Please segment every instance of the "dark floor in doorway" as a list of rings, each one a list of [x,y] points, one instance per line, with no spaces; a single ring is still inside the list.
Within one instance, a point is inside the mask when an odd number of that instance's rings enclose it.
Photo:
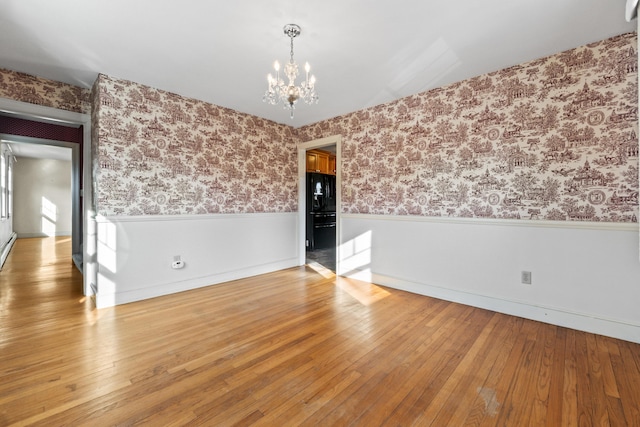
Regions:
[[[334,248],[320,249],[316,249],[312,251],[306,251],[306,263],[316,262],[326,268],[334,272],[336,271],[336,251],[335,246]]]

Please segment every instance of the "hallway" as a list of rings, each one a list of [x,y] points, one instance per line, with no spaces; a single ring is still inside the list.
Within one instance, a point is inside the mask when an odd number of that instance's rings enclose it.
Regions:
[[[72,240],[70,236],[57,237],[33,238],[17,239],[0,273],[0,303],[2,310],[0,317],[3,327],[23,328],[29,325],[31,315],[37,316],[35,320],[56,316],[61,311],[67,315],[69,308],[81,314],[89,305],[82,293],[82,275],[73,264],[71,250]],[[19,316],[7,315],[19,311]],[[68,302],[60,305],[63,300]]]

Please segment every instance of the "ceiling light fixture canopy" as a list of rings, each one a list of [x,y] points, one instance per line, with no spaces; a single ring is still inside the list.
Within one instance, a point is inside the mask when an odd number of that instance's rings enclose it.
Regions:
[[[290,38],[290,61],[284,65],[284,73],[289,82],[280,78],[280,64],[275,60],[274,67],[277,76],[268,75],[268,88],[263,97],[263,101],[273,105],[282,102],[284,108],[290,110],[290,118],[294,117],[295,105],[300,98],[307,104],[314,104],[318,102],[318,98],[315,88],[315,76],[309,74],[310,68],[308,61],[305,65],[305,80],[297,87],[295,81],[299,73],[298,66],[294,60],[293,43],[293,39],[301,34],[301,28],[295,24],[288,24],[283,27],[284,34]]]

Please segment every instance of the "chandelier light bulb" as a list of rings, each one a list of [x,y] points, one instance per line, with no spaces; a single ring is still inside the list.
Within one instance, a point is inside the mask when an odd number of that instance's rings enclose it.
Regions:
[[[301,31],[299,26],[295,24],[287,24],[283,29],[286,36],[290,38],[290,60],[284,64],[284,73],[288,82],[280,78],[279,73],[280,69],[280,65],[278,61],[273,62],[276,73],[275,79],[270,73],[268,76],[268,88],[263,97],[263,101],[273,105],[282,103],[283,107],[290,110],[292,119],[296,102],[301,99],[307,104],[314,104],[318,102],[318,97],[314,87],[315,79],[313,75],[309,76],[310,66],[308,62],[305,63],[305,79],[298,87],[295,82],[299,73],[297,64],[294,59],[293,44],[293,39],[299,35]]]

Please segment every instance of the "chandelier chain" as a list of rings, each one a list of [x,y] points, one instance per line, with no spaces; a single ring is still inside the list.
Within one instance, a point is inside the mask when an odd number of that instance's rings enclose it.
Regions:
[[[293,63],[294,63],[294,57],[293,42],[294,36],[292,35],[290,35],[290,62]]]

